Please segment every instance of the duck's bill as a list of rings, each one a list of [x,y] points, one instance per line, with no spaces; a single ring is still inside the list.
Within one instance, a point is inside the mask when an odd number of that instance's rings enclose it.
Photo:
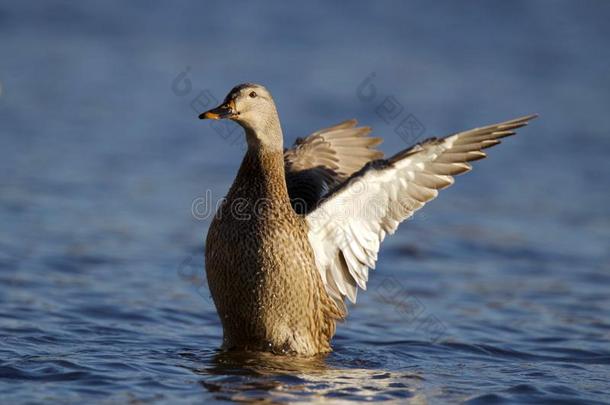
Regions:
[[[200,114],[199,117],[201,119],[212,119],[216,120],[229,118],[229,119],[233,118],[237,116],[234,106],[234,102],[232,101],[226,102],[215,108]]]

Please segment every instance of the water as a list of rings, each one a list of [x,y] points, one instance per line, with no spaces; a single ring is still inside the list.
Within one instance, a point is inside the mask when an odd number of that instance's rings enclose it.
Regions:
[[[1,402],[190,403],[204,401],[382,401],[425,403],[610,403],[610,198],[608,191],[610,141],[609,6],[606,2],[557,2],[463,3],[303,4],[299,6],[217,3],[212,7],[199,4],[49,2],[38,4],[1,2],[0,9],[0,389]],[[211,95],[220,99],[234,84],[244,81],[263,82],[274,93],[288,140],[354,116],[387,139],[381,148],[390,154],[406,144],[394,131],[397,121],[411,114],[425,127],[423,138],[538,111],[542,117],[490,153],[490,159],[481,162],[385,242],[368,292],[362,293],[335,337],[335,351],[328,358],[296,361],[266,356],[226,356],[217,351],[222,332],[203,280],[203,239],[210,220],[192,217],[191,204],[199,198],[217,201],[228,190],[242,154],[240,133],[197,120],[198,107]],[[390,95],[403,107],[400,117],[387,124],[376,108]],[[377,92],[373,101],[358,96],[358,88],[369,77]]]

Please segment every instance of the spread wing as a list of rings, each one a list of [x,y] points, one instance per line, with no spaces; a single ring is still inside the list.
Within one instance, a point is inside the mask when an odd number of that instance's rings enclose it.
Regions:
[[[432,138],[403,151],[388,159],[371,162],[340,185],[321,201],[317,207],[306,216],[309,227],[309,240],[314,250],[317,265],[328,293],[343,309],[345,296],[355,303],[358,287],[366,289],[369,270],[374,268],[380,244],[386,235],[394,233],[400,222],[408,218],[427,202],[435,198],[440,190],[453,184],[455,175],[472,170],[469,162],[487,157],[482,150],[500,143],[498,139],[515,134],[515,129],[526,125],[535,115],[512,120],[455,134],[442,139]]]
[[[293,206],[297,212],[304,214],[311,210],[328,191],[339,184],[370,161],[382,157],[383,153],[374,149],[383,139],[368,136],[371,130],[369,127],[356,127],[357,120],[348,120],[335,126],[317,131],[303,139],[299,138],[291,149],[286,150],[284,154],[287,187]]]

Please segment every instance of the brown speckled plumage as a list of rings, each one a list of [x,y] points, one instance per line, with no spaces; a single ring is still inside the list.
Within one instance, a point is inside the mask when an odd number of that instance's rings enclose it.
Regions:
[[[335,330],[335,321],[343,316],[328,298],[315,264],[314,254],[307,238],[307,226],[303,217],[295,213],[290,204],[284,173],[284,159],[281,151],[250,150],[244,158],[236,179],[210,227],[206,244],[206,265],[208,281],[224,330],[223,348],[228,349],[236,348],[282,352],[292,352],[308,355],[330,351],[330,340]]]
[[[366,288],[370,270],[374,268],[379,247],[386,235],[394,232],[400,223],[437,196],[439,190],[453,184],[453,176],[471,170],[470,162],[487,156],[482,150],[500,143],[499,139],[510,135],[536,116],[528,116],[455,134],[445,138],[426,140],[385,160],[380,152],[374,149],[381,139],[368,137],[371,128],[357,127],[354,119],[316,132],[284,152],[282,133],[275,105],[268,91],[260,85],[246,84],[234,87],[221,106],[202,114],[200,118],[229,118],[239,123],[245,130],[248,148],[236,178],[210,226],[206,243],[206,271],[209,285],[224,331],[223,348],[262,351],[309,356],[330,351],[336,323],[346,316],[345,299],[355,302],[358,288]]]

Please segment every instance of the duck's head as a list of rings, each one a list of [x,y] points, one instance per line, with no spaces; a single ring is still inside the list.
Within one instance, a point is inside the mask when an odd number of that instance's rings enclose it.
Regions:
[[[276,107],[270,92],[264,86],[250,83],[246,83],[235,86],[228,94],[219,106],[203,113],[199,115],[199,119],[230,119],[241,125],[246,131],[248,142],[255,141],[258,143],[267,144],[282,147],[281,132]]]

